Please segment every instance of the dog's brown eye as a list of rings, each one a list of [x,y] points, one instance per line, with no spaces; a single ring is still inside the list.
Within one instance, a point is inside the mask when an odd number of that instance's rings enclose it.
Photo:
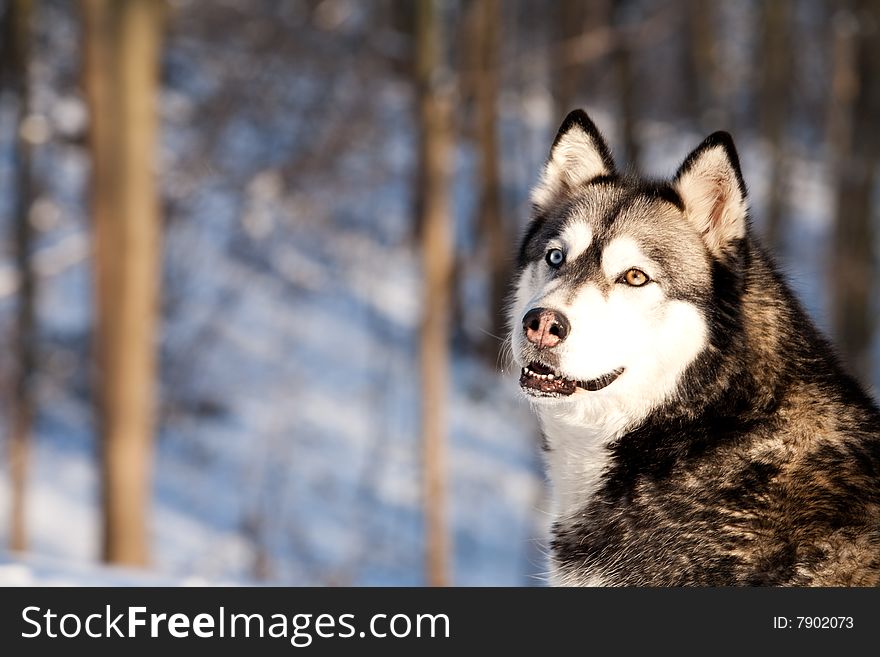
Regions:
[[[625,272],[623,278],[624,282],[629,285],[635,287],[642,287],[650,281],[649,277],[642,271],[636,268],[632,268]]]

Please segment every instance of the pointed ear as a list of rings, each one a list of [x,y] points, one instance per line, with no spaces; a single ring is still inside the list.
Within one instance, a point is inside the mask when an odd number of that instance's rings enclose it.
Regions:
[[[595,125],[583,110],[578,109],[570,112],[559,129],[551,149],[550,155],[539,182],[532,191],[532,201],[536,208],[546,208],[561,194],[579,185],[597,177],[615,174],[615,167],[607,145]]]
[[[725,132],[716,132],[705,139],[685,160],[676,174],[673,183],[683,202],[687,217],[701,234],[711,253],[722,259],[726,247],[733,241],[745,237],[747,224],[747,212],[746,189],[743,181],[736,150],[730,135]]]

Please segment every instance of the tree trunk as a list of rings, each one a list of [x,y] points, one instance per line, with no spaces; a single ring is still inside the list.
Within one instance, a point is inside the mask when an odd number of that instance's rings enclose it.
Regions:
[[[556,108],[553,124],[560,122],[562,117],[572,110],[581,80],[583,69],[580,64],[563,61],[558,64],[553,79],[555,83],[553,92]],[[585,4],[574,0],[560,0],[556,5],[556,38],[559,43],[564,43],[580,34],[585,24],[584,12]]]
[[[96,342],[97,388],[103,463],[103,558],[109,562],[140,565],[148,562],[148,518],[154,417],[155,345],[160,273],[160,218],[156,191],[154,151],[157,131],[156,100],[164,3],[153,0],[84,0],[85,38],[85,79],[91,118],[90,135],[97,314]]]
[[[555,4],[555,38],[558,44],[568,44],[582,35],[608,25],[611,11],[610,0],[593,0],[588,3],[581,0],[561,0]],[[570,61],[564,56],[560,62],[551,61],[551,65],[555,65],[555,70],[552,78],[555,109],[555,116],[552,122],[555,128],[568,113],[574,109],[580,91],[586,84],[587,80],[593,80],[592,69],[602,64],[594,60],[586,61]],[[561,52],[568,52],[565,47]],[[595,89],[589,90],[595,93]]]
[[[35,319],[36,280],[31,258],[33,231],[29,218],[33,195],[32,164],[32,145],[25,127],[30,111],[30,96],[29,73],[32,9],[32,0],[12,0],[7,8],[5,35],[10,61],[6,63],[9,84],[17,103],[16,133],[13,164],[14,176],[13,195],[15,264],[19,282],[13,348],[14,364],[10,418],[9,466],[10,472],[10,550],[23,551],[27,549],[27,538],[25,512],[27,470],[30,436],[35,407],[36,332]]]
[[[771,168],[765,219],[765,235],[770,246],[778,248],[780,244],[788,181],[785,147],[785,128],[788,117],[792,70],[791,39],[792,3],[788,0],[776,0],[764,3],[762,11],[757,13],[763,31],[762,35],[761,60],[758,67],[760,71],[761,128],[766,145],[770,148]]]
[[[872,283],[877,272],[873,254],[874,232],[872,223],[874,186],[880,155],[880,143],[875,124],[880,112],[880,38],[876,29],[870,30],[865,27],[880,22],[880,1],[864,0],[856,3],[852,12],[845,10],[838,12],[833,21],[834,53],[831,106],[829,117],[829,142],[833,148],[833,175],[836,179],[836,208],[830,257],[832,325],[845,360],[864,382],[870,379],[870,351],[873,332],[872,306],[875,296]]]
[[[622,142],[624,151],[622,159],[631,170],[636,171],[640,170],[640,150],[637,132],[637,113],[638,103],[636,95],[636,83],[633,67],[633,55],[629,36],[626,31],[629,21],[628,15],[631,9],[629,0],[614,0],[614,23],[617,34],[616,43],[613,56],[619,92]]]
[[[476,67],[474,84],[477,119],[477,134],[480,157],[479,196],[479,221],[481,240],[486,257],[489,282],[489,305],[491,316],[489,333],[483,341],[483,353],[491,363],[497,361],[502,336],[506,331],[504,309],[509,275],[508,256],[510,240],[503,217],[501,203],[501,183],[498,136],[498,105],[500,78],[499,62],[501,14],[499,0],[479,0],[474,4],[475,22],[472,34],[476,59]]]
[[[451,304],[452,236],[448,192],[450,180],[451,148],[451,102],[449,86],[449,72],[445,64],[442,19],[435,0],[419,0],[417,8],[416,47],[416,80],[423,174],[418,188],[423,266],[423,315],[420,334],[424,492],[424,508],[426,523],[426,578],[429,585],[442,586],[448,584],[448,535],[446,523],[446,422],[445,411],[448,377],[448,322]]]
[[[688,95],[693,99],[692,110],[704,130],[733,129],[729,124],[729,115],[724,106],[725,95],[723,78],[718,61],[718,53],[719,31],[716,26],[716,4],[703,0],[683,0],[686,19],[686,39],[689,45],[690,69],[693,75],[688,77],[691,82],[691,91]]]

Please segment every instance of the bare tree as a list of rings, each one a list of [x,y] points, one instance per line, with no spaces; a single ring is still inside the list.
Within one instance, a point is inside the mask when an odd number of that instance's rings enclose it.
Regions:
[[[627,30],[633,9],[630,0],[614,0],[613,17],[618,36],[613,54],[619,91],[622,141],[624,153],[623,159],[631,169],[638,170],[640,166],[640,151],[637,133],[637,112],[638,104],[636,78],[633,68],[633,50],[630,36]]]
[[[685,28],[684,34],[687,44],[690,75],[685,75],[685,81],[690,85],[686,95],[691,101],[691,112],[705,129],[731,128],[728,124],[729,115],[723,103],[724,93],[723,88],[724,82],[719,61],[719,31],[717,27],[717,17],[718,5],[704,0],[684,0]]]
[[[608,49],[606,41],[613,41],[607,32],[610,23],[611,11],[610,0],[593,0],[589,3],[578,0],[562,0],[554,5],[555,32],[554,37],[558,45],[556,49],[559,53],[558,61],[554,61],[553,94],[555,105],[555,113],[554,124],[560,122],[565,115],[573,109],[579,95],[584,93],[584,87],[590,82],[589,91],[596,93],[596,82],[592,73],[598,65],[604,51]],[[595,43],[595,50],[584,48],[585,56],[571,57],[572,47],[586,37]]]
[[[762,11],[756,12],[762,31],[762,44],[760,50],[760,86],[761,130],[765,141],[770,150],[771,168],[767,207],[765,216],[766,224],[765,234],[771,247],[779,247],[788,180],[785,140],[785,128],[788,120],[789,104],[793,68],[791,42],[792,3],[788,0],[777,0],[763,4]]]
[[[420,136],[421,173],[417,192],[423,267],[423,315],[420,333],[424,494],[424,509],[426,521],[426,574],[429,585],[442,586],[448,582],[448,535],[446,515],[446,421],[445,410],[448,384],[449,332],[448,320],[451,308],[452,240],[449,200],[452,125],[449,71],[445,63],[445,46],[442,16],[435,0],[419,0],[416,14],[416,82]]]
[[[7,81],[17,106],[16,131],[14,154],[14,201],[13,240],[18,281],[18,294],[12,356],[15,360],[11,395],[9,460],[11,489],[10,494],[10,549],[23,552],[27,547],[27,537],[25,511],[27,467],[30,437],[35,409],[36,332],[35,319],[36,277],[32,262],[33,231],[29,216],[33,198],[32,143],[27,127],[30,111],[30,94],[29,73],[32,9],[32,0],[13,0],[9,3],[3,22],[4,57],[9,59],[4,63],[4,87]]]
[[[836,208],[830,255],[830,272],[832,324],[845,358],[863,380],[870,378],[870,351],[873,326],[871,305],[875,297],[873,282],[876,272],[873,250],[874,232],[873,222],[875,181],[880,157],[880,141],[875,124],[880,112],[880,2],[876,0],[860,0],[837,12],[832,22],[833,38],[832,88],[828,141],[834,149],[832,159],[836,190]]]
[[[504,305],[509,274],[508,252],[510,240],[503,216],[501,202],[501,179],[498,137],[498,109],[500,82],[499,58],[501,43],[501,16],[499,0],[478,0],[471,5],[474,16],[471,34],[475,64],[473,87],[475,95],[477,120],[477,136],[480,156],[479,195],[479,230],[488,269],[491,322],[489,332],[484,341],[484,355],[494,363],[498,357],[499,339],[505,331]]]
[[[557,116],[565,116],[572,108],[579,86],[582,82],[583,66],[580,62],[569,62],[564,60],[558,64],[553,77],[553,93],[556,107],[555,112]],[[574,0],[562,0],[556,4],[556,21],[554,38],[559,42],[564,43],[577,36],[585,29],[585,3]]]
[[[95,272],[98,314],[96,335],[97,387],[103,462],[103,550],[106,561],[142,565],[148,561],[147,519],[150,493],[150,473],[154,424],[155,343],[160,273],[160,221],[156,190],[154,153],[157,132],[156,103],[164,3],[153,0],[84,0],[85,40],[85,80],[91,117],[90,146],[92,157],[92,203],[95,243]]]

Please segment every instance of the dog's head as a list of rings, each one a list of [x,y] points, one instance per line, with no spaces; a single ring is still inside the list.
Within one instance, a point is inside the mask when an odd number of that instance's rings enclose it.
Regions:
[[[677,391],[683,373],[709,345],[715,267],[732,259],[747,230],[747,205],[737,155],[729,134],[713,133],[687,157],[672,180],[659,182],[619,175],[603,138],[587,115],[578,109],[567,116],[555,139],[546,165],[532,196],[534,210],[520,248],[510,318],[512,355],[521,372],[521,388],[539,407],[565,413],[576,407],[579,416],[616,413],[622,425],[638,419]]]

